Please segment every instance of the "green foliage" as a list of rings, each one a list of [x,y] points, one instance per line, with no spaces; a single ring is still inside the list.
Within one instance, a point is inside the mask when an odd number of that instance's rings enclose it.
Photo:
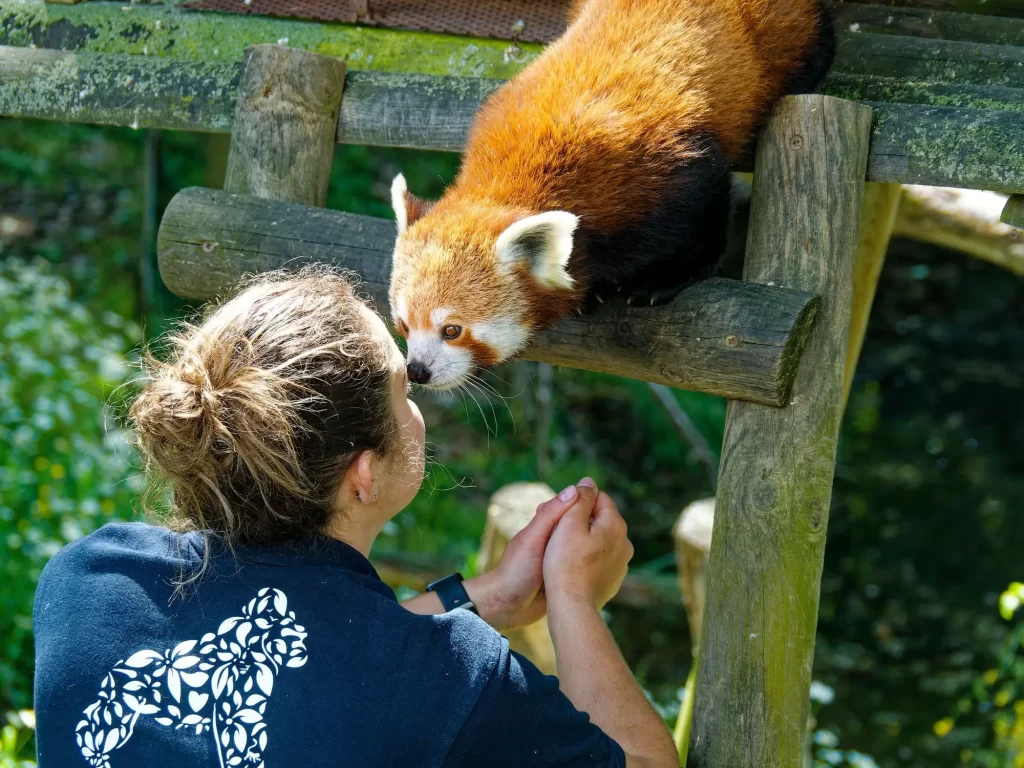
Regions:
[[[1005,643],[996,665],[975,678],[957,702],[955,713],[935,722],[933,729],[936,736],[947,741],[958,752],[960,764],[980,768],[1024,768],[1024,619],[1018,619]],[[999,597],[999,611],[1003,619],[1010,621],[1019,616],[1024,598],[1024,584],[1013,581]]]
[[[23,710],[7,713],[6,722],[0,729],[0,768],[35,768],[36,764],[31,758],[35,723],[35,718],[33,710]]]
[[[41,569],[63,544],[81,536],[115,516],[127,514],[140,488],[124,433],[115,427],[105,402],[128,373],[124,355],[138,336],[138,329],[114,312],[92,313],[70,298],[70,285],[42,260],[29,263],[14,259],[0,260],[0,547],[3,551],[0,582],[0,709],[30,706],[33,657],[31,629],[32,597]]]

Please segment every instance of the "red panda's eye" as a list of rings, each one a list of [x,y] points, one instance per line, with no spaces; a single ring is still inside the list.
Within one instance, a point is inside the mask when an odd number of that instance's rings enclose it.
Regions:
[[[442,330],[442,335],[445,340],[453,340],[459,337],[462,331],[461,326],[453,325],[446,325]]]

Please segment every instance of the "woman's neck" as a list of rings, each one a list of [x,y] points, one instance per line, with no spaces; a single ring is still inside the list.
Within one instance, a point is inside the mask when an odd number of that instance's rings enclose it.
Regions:
[[[369,554],[380,528],[375,522],[358,520],[351,514],[347,512],[340,512],[335,515],[324,528],[323,534],[353,547],[365,557],[369,558]]]

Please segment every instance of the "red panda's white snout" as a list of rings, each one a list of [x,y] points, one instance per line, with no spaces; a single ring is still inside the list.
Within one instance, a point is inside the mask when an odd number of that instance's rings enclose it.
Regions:
[[[564,211],[549,211],[503,221],[484,202],[451,211],[438,211],[410,196],[401,175],[396,178],[391,191],[399,233],[394,252],[390,296],[394,324],[407,341],[407,364],[410,381],[436,389],[453,389],[468,383],[479,371],[504,362],[522,351],[538,328],[535,302],[543,292],[572,293],[575,284],[567,269],[578,218]],[[495,218],[502,223],[495,229]]]

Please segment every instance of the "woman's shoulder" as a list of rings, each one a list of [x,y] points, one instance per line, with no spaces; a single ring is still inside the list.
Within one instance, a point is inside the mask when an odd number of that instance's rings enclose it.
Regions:
[[[140,522],[118,522],[106,524],[95,531],[63,547],[47,564],[40,579],[41,584],[52,578],[84,577],[92,573],[106,573],[119,572],[125,567],[154,566],[167,565],[179,569],[181,565],[201,560],[201,536],[194,533],[177,533],[163,527]]]

